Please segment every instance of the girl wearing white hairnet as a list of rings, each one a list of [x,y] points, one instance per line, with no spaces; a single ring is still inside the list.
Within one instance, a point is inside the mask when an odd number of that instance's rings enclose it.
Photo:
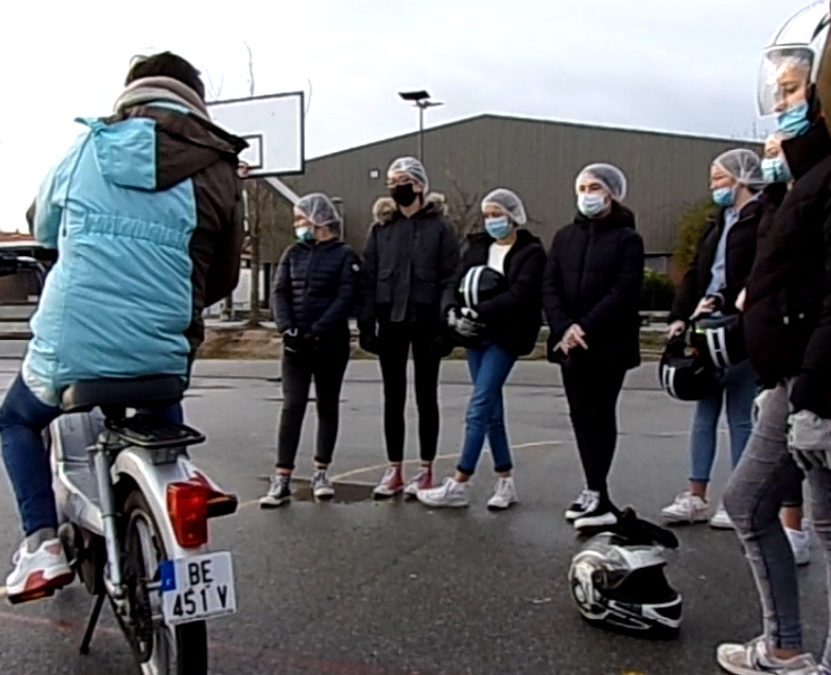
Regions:
[[[644,265],[643,238],[636,232],[634,214],[622,204],[627,194],[627,179],[619,168],[609,164],[591,164],[578,174],[575,185],[578,214],[572,223],[559,230],[553,239],[544,276],[543,300],[550,330],[548,349],[549,361],[560,363],[578,450],[585,476],[585,487],[564,514],[577,530],[614,525],[617,521],[616,511],[610,499],[607,482],[617,443],[617,404],[626,371],[640,364],[639,333],[639,307]]]
[[[451,287],[459,260],[459,243],[456,233],[446,220],[443,200],[429,193],[429,178],[422,163],[414,157],[401,157],[391,163],[386,174],[390,199],[377,202],[374,209],[376,219],[368,233],[364,251],[364,290],[358,313],[360,344],[364,350],[378,355],[382,372],[384,401],[384,430],[389,466],[373,492],[375,499],[388,498],[401,493],[413,498],[418,490],[433,486],[433,464],[437,451],[440,421],[438,398],[438,380],[441,358],[445,353],[440,306],[443,293]],[[411,349],[419,420],[420,468],[408,483],[404,479],[405,410],[408,380],[408,361]]]
[[[760,80],[760,107],[762,114],[773,114],[784,137],[779,141],[792,183],[779,204],[772,203],[760,225],[755,260],[747,282],[742,322],[748,354],[763,391],[756,397],[754,427],[743,455],[729,481],[722,500],[742,543],[758,589],[764,633],[744,643],[722,643],[717,650],[718,664],[732,673],[831,673],[831,632],[828,636],[820,665],[804,645],[798,580],[793,552],[780,521],[780,508],[804,471],[810,485],[812,530],[825,550],[825,566],[831,564],[831,348],[831,287],[828,274],[831,262],[831,141],[821,109],[827,114],[829,101],[817,100],[818,73],[825,80],[824,91],[831,73],[828,47],[819,68],[819,56],[828,33],[828,2],[811,4],[781,33],[787,38],[765,50],[762,72],[771,75]],[[804,31],[804,44],[796,45],[800,31]]]
[[[669,338],[682,336],[689,326],[691,319],[714,315],[737,315],[736,302],[747,281],[755,258],[758,227],[764,211],[763,201],[759,199],[764,182],[760,159],[752,150],[732,148],[716,157],[710,166],[710,185],[713,200],[719,210],[708,223],[697,245],[695,256],[680,285],[669,316]],[[662,510],[662,517],[671,522],[697,523],[710,521],[711,527],[731,529],[730,519],[721,506],[711,515],[708,499],[708,488],[717,447],[719,419],[725,403],[730,434],[731,467],[737,466],[750,434],[752,405],[756,392],[756,376],[749,360],[723,369],[722,386],[709,397],[697,402],[690,437],[691,466],[688,489],[678,495],[673,502]]]
[[[440,487],[418,491],[417,497],[424,504],[433,507],[462,507],[468,505],[470,480],[476,469],[486,437],[489,442],[497,480],[496,490],[488,503],[489,509],[507,509],[518,500],[512,473],[513,465],[504,417],[503,386],[517,358],[533,351],[541,321],[541,300],[540,289],[546,254],[540,240],[524,228],[527,218],[523,202],[515,192],[504,188],[497,188],[484,197],[481,206],[485,231],[468,236],[463,251],[462,262],[453,287],[444,293],[443,313],[459,344],[467,347],[467,359],[473,386],[465,420],[465,434],[461,453],[454,477],[446,479]]]
[[[260,501],[261,508],[273,508],[289,503],[291,496],[290,481],[294,468],[311,382],[315,383],[318,423],[316,449],[311,487],[314,497],[321,500],[332,499],[334,490],[326,472],[331,463],[338,434],[340,393],[350,350],[350,334],[348,320],[356,299],[359,284],[360,260],[352,248],[339,239],[342,219],[331,200],[325,194],[313,193],[301,198],[294,208],[293,231],[298,241],[286,250],[275,273],[272,308],[277,328],[282,336],[282,376],[283,404],[280,417],[276,469],[267,494]]]

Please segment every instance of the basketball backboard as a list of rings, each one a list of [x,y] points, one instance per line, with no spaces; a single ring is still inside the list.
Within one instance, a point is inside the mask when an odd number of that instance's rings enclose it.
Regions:
[[[240,160],[248,166],[248,177],[263,177],[302,174],[304,169],[304,92],[291,92],[214,102],[208,104],[209,113],[217,125],[249,142],[249,147],[240,154]]]

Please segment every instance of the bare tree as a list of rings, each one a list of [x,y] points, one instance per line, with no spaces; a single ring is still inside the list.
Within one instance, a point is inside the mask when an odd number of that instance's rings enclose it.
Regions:
[[[246,187],[243,194],[245,213],[246,228],[250,257],[250,310],[247,323],[248,328],[260,327],[260,278],[261,274],[260,253],[260,221],[263,215],[263,210],[260,203],[260,186],[255,183],[254,192],[254,200],[250,199],[251,188]],[[255,82],[253,53],[249,44],[245,41],[245,46],[248,52],[249,86],[249,94],[253,97],[255,93]]]
[[[448,217],[450,222],[455,228],[459,238],[463,238],[472,233],[481,223],[480,205],[482,197],[481,191],[472,191],[464,188],[456,177],[451,172],[447,172],[446,177],[451,189],[447,195]]]

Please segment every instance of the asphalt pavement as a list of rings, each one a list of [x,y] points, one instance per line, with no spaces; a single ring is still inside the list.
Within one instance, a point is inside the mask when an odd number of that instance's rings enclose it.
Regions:
[[[756,592],[734,533],[699,526],[678,529],[682,548],[671,556],[668,575],[684,597],[685,622],[678,640],[657,643],[613,635],[582,623],[571,601],[565,580],[569,561],[581,544],[560,514],[582,485],[558,372],[541,361],[518,363],[507,388],[508,425],[515,456],[520,505],[506,513],[489,513],[484,506],[493,485],[488,454],[483,455],[469,510],[431,511],[417,503],[370,501],[369,486],[383,471],[380,380],[376,362],[352,362],[342,396],[342,429],[332,473],[340,485],[338,502],[324,505],[301,499],[276,512],[256,508],[274,461],[275,424],[281,403],[278,362],[198,362],[186,406],[188,421],[208,434],[208,443],[193,450],[197,463],[244,502],[237,515],[212,522],[212,547],[234,551],[239,614],[210,623],[212,673],[233,675],[273,673],[366,675],[465,674],[707,675],[720,672],[713,659],[716,646],[724,640],[745,641],[761,632]],[[687,438],[692,406],[671,401],[657,387],[654,363],[630,373],[622,401],[620,446],[611,481],[614,499],[621,505],[633,505],[644,517],[653,517],[686,484]],[[107,611],[89,657],[77,653],[90,598],[76,585],[45,601],[17,607],[0,606],[0,661],[3,673],[131,673],[130,653]],[[442,436],[439,465],[442,474],[452,471],[460,444],[469,386],[463,362],[446,362],[442,372]],[[813,563],[800,571],[807,644],[816,652],[820,649],[827,619],[822,554],[815,548]],[[0,491],[0,550],[11,554],[19,539],[16,515],[8,488]],[[299,476],[310,474],[314,442],[314,405],[310,405],[298,466]],[[19,366],[12,351],[0,353],[0,389],[5,390]],[[410,401],[407,457],[416,460],[415,410]],[[714,485],[716,498],[727,474],[727,452],[720,451]]]

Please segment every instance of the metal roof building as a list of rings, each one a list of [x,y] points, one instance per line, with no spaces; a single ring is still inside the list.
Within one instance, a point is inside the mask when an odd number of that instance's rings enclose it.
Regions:
[[[708,198],[708,172],[712,158],[731,147],[749,147],[759,152],[761,147],[753,142],[668,133],[596,126],[486,114],[426,129],[424,139],[424,161],[431,179],[431,190],[445,194],[451,209],[451,218],[462,232],[478,219],[478,202],[489,189],[500,185],[516,190],[525,201],[531,223],[529,227],[548,243],[555,230],[571,221],[575,211],[574,178],[581,168],[594,161],[610,162],[623,168],[629,180],[628,206],[633,209],[649,255],[655,258],[652,265],[661,268],[674,247],[680,218],[690,208]],[[385,169],[396,156],[418,153],[418,132],[307,160],[305,175],[284,180],[299,193],[321,190],[342,200],[347,241],[360,248],[371,220],[371,208],[376,198],[385,194]]]

